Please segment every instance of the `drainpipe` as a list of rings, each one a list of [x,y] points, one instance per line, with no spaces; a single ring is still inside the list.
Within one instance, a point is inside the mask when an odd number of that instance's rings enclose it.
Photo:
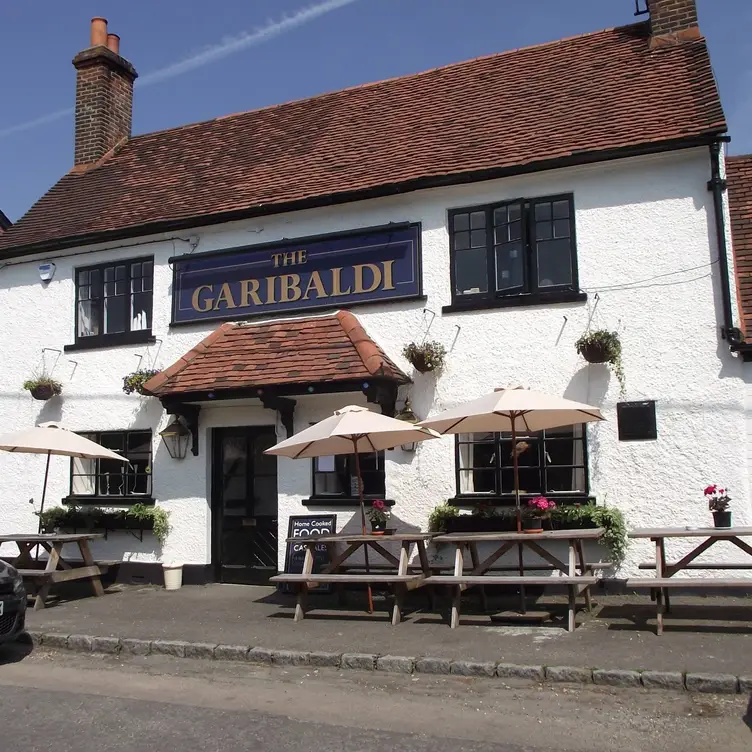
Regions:
[[[723,312],[723,325],[721,329],[721,336],[728,342],[731,350],[744,343],[744,338],[741,330],[734,326],[729,276],[728,255],[726,232],[724,217],[724,201],[723,197],[727,187],[727,182],[723,178],[721,172],[721,153],[722,143],[728,143],[730,139],[726,136],[721,136],[710,144],[711,168],[711,179],[708,183],[708,190],[713,193],[713,197],[720,275],[721,292]]]

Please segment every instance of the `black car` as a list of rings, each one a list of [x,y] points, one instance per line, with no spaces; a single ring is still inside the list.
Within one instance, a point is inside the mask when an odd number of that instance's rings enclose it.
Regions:
[[[27,604],[27,595],[23,583],[22,577],[14,567],[0,560],[0,644],[15,640],[25,631],[25,616]]]

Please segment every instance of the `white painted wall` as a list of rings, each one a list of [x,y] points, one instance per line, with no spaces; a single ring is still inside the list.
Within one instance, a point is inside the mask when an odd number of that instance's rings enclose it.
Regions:
[[[710,519],[701,491],[708,482],[719,482],[733,489],[735,523],[752,524],[748,477],[746,394],[741,365],[719,340],[720,291],[711,197],[706,188],[710,168],[707,150],[700,149],[412,193],[400,196],[233,223],[179,234],[200,236],[199,252],[405,221],[422,222],[425,301],[362,306],[354,310],[370,335],[409,373],[411,369],[400,354],[404,343],[426,337],[442,341],[451,352],[442,378],[417,374],[409,393],[416,413],[422,417],[506,384],[519,383],[601,406],[609,421],[588,429],[591,489],[600,500],[623,509],[630,525],[707,525]],[[8,431],[55,418],[76,431],[151,427],[156,433],[167,423],[156,400],[122,394],[122,377],[140,364],[165,368],[216,327],[205,324],[169,330],[171,272],[166,259],[189,251],[188,243],[176,238],[152,237],[124,248],[89,247],[47,256],[58,265],[54,280],[45,288],[38,279],[36,259],[0,267],[1,358],[0,363],[0,426]],[[580,285],[590,292],[588,303],[441,314],[441,307],[450,303],[447,209],[523,196],[532,197],[574,192]],[[174,462],[155,440],[154,495],[170,512],[174,530],[163,553],[148,535],[143,544],[121,533],[98,546],[101,554],[147,560],[166,558],[201,564],[210,561],[209,498],[210,427],[273,423],[277,415],[249,401],[242,406],[213,405],[201,411],[201,455]],[[74,337],[74,270],[76,266],[146,254],[155,256],[154,345],[62,354],[41,349],[62,350]],[[424,527],[432,506],[454,495],[453,440],[448,438],[423,444],[413,456],[398,450],[387,456],[387,496],[396,500],[395,515],[406,524]],[[589,366],[575,353],[574,344],[592,318],[593,326],[619,329],[623,343],[628,399],[656,399],[659,440],[639,443],[618,443],[615,404],[619,398],[618,385],[605,366]],[[4,532],[30,530],[37,524],[27,499],[41,496],[42,457],[0,456],[0,529]],[[285,536],[288,515],[307,511],[299,501],[310,493],[309,462],[279,460],[280,532]],[[62,399],[35,403],[20,385],[43,361],[65,385]],[[295,417],[296,431],[362,395],[301,398]],[[51,505],[68,493],[68,463],[54,459],[48,499]],[[621,574],[635,573],[637,562],[649,556],[649,544],[634,544]],[[341,524],[356,510],[335,509]]]

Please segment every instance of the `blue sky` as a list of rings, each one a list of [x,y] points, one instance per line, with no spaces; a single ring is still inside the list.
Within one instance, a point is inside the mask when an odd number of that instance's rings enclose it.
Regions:
[[[25,3],[4,2],[0,24],[0,63],[2,94],[0,101],[0,208],[15,221],[73,164],[73,116],[56,114],[74,105],[75,72],[69,61],[88,44],[89,19],[99,14],[108,18],[111,32],[121,35],[121,52],[141,74],[143,86],[137,86],[134,105],[134,134],[153,131],[394,76],[398,76],[473,57],[633,22],[634,0],[330,0],[162,0],[158,2],[110,0],[37,0]],[[731,153],[752,152],[752,44],[747,33],[752,23],[752,4],[747,0],[698,0],[701,27],[708,40],[732,136]],[[56,117],[38,126],[23,125],[51,114]]]

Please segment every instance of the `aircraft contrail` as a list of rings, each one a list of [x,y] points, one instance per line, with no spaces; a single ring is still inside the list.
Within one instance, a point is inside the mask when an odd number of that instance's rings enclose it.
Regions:
[[[174,78],[223,58],[267,41],[307,23],[330,12],[351,4],[358,0],[327,0],[302,9],[277,21],[271,21],[261,28],[233,37],[227,38],[218,44],[210,46],[201,51],[182,60],[142,76],[135,82],[140,86],[148,86]],[[74,108],[65,108],[19,124],[0,129],[0,138],[35,128],[68,116],[74,112]]]

